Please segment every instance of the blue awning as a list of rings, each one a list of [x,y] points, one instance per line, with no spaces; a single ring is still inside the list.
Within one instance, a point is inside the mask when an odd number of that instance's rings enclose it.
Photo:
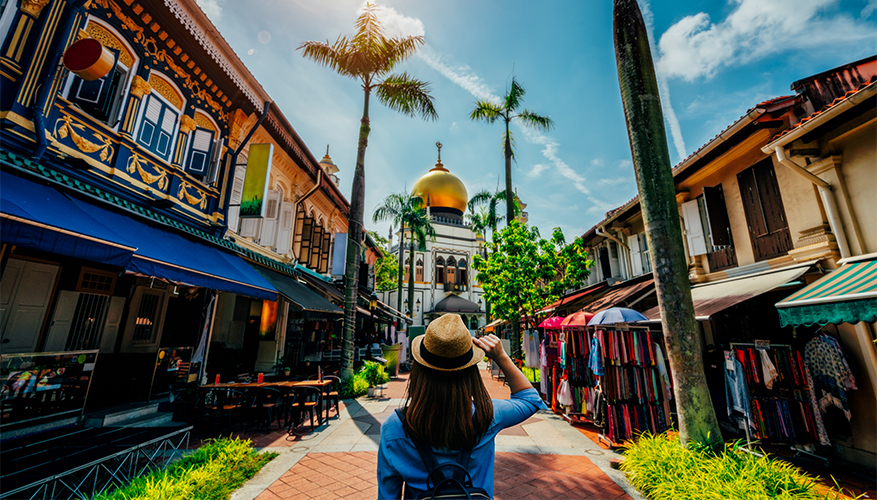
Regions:
[[[128,214],[61,191],[7,172],[2,172],[0,179],[0,242],[66,256],[122,267],[130,271],[197,286],[229,292],[265,300],[277,300],[277,290],[238,255],[153,223],[134,214]]]
[[[306,286],[298,282],[296,278],[278,273],[254,264],[249,264],[275,287],[282,295],[301,309],[307,311],[341,315],[345,311],[311,290]]]
[[[104,224],[100,223],[54,188],[28,180],[4,171],[0,178],[0,241],[16,246],[123,267],[129,264],[136,247]]]
[[[126,270],[197,286],[229,292],[265,300],[277,300],[277,290],[239,256],[208,244],[141,220],[137,217],[98,206],[74,197],[69,197],[73,202],[102,224],[112,228],[126,240],[137,243],[137,250]]]

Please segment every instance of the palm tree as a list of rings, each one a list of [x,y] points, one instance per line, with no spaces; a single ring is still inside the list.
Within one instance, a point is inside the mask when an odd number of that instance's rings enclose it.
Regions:
[[[409,245],[408,288],[408,300],[409,308],[413,309],[414,299],[414,241],[416,241],[419,251],[424,251],[427,238],[434,241],[436,234],[423,200],[420,196],[404,194],[390,194],[385,199],[382,205],[377,208],[373,215],[373,222],[390,220],[402,229],[399,247],[399,292],[397,296],[397,307],[401,312],[402,271],[404,267],[402,256],[404,245],[404,235],[406,226],[411,232],[412,241]]]
[[[549,131],[554,125],[553,121],[547,116],[542,116],[525,109],[517,114],[517,110],[523,100],[525,90],[513,77],[510,88],[500,103],[483,100],[477,101],[475,109],[470,113],[470,120],[492,123],[500,119],[504,122],[505,132],[503,139],[505,162],[505,193],[513,193],[512,183],[511,160],[513,155],[512,148],[512,140],[509,128],[510,122],[515,119],[524,126],[533,129]],[[506,198],[506,219],[507,223],[514,219],[514,196]]]
[[[468,207],[470,214],[475,215],[476,208],[481,207],[485,209],[481,216],[486,227],[491,229],[492,232],[496,232],[498,224],[506,217],[498,214],[498,208],[500,204],[506,201],[506,191],[504,190],[493,193],[487,190],[482,190],[471,197],[468,203]],[[520,215],[522,211],[517,200],[514,196],[514,212],[515,216]]]
[[[680,437],[684,445],[690,442],[708,443],[715,448],[722,447],[722,437],[704,373],[701,337],[697,330],[681,230],[678,220],[678,209],[658,88],[645,25],[636,0],[615,0],[613,12],[614,41],[619,82],[639,194],[649,247],[663,329],[667,343],[668,358],[676,390]]]
[[[364,92],[364,99],[348,219],[348,240],[346,252],[344,326],[340,377],[345,381],[353,375],[353,344],[356,306],[358,269],[363,231],[365,185],[364,164],[370,130],[369,103],[372,90],[380,102],[392,109],[411,116],[419,115],[426,119],[437,119],[428,83],[414,78],[406,73],[390,74],[394,67],[412,55],[424,41],[422,36],[387,38],[377,15],[378,6],[368,3],[355,24],[356,32],[352,37],[340,36],[334,43],[313,41],[304,42],[298,47],[304,57],[335,70],[339,74],[360,81]]]

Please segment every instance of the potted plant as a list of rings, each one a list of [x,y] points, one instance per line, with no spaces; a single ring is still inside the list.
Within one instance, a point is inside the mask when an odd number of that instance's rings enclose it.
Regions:
[[[280,374],[284,376],[289,376],[291,369],[288,360],[285,354],[278,359],[273,368],[274,368],[275,373]]]
[[[368,397],[374,397],[375,391],[375,387],[388,381],[389,379],[386,374],[384,366],[378,363],[370,361],[365,361],[362,369],[364,377],[368,385]]]

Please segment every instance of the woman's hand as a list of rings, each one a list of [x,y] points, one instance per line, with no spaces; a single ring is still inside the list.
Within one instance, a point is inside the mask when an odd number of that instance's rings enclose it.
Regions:
[[[497,361],[506,355],[501,342],[499,338],[492,334],[477,338],[473,338],[473,343],[480,348],[484,350],[486,356],[490,359]]]

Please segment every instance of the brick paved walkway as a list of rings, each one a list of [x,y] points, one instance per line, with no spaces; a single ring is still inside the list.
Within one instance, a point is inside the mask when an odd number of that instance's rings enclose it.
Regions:
[[[279,452],[279,456],[241,489],[232,496],[232,500],[377,499],[376,465],[381,423],[402,403],[407,382],[407,373],[386,385],[381,398],[363,398],[347,401],[337,416],[333,413],[328,423],[303,437],[290,437],[280,430],[269,433],[248,433],[240,436],[251,438],[257,447]],[[521,424],[501,431],[496,440],[495,487],[496,500],[535,499],[641,499],[620,472],[609,468],[609,459],[617,456],[613,451],[602,449],[558,417],[548,412],[540,412]],[[492,398],[503,399],[509,398],[509,389],[500,382],[491,379],[488,371],[482,370],[482,376]]]

